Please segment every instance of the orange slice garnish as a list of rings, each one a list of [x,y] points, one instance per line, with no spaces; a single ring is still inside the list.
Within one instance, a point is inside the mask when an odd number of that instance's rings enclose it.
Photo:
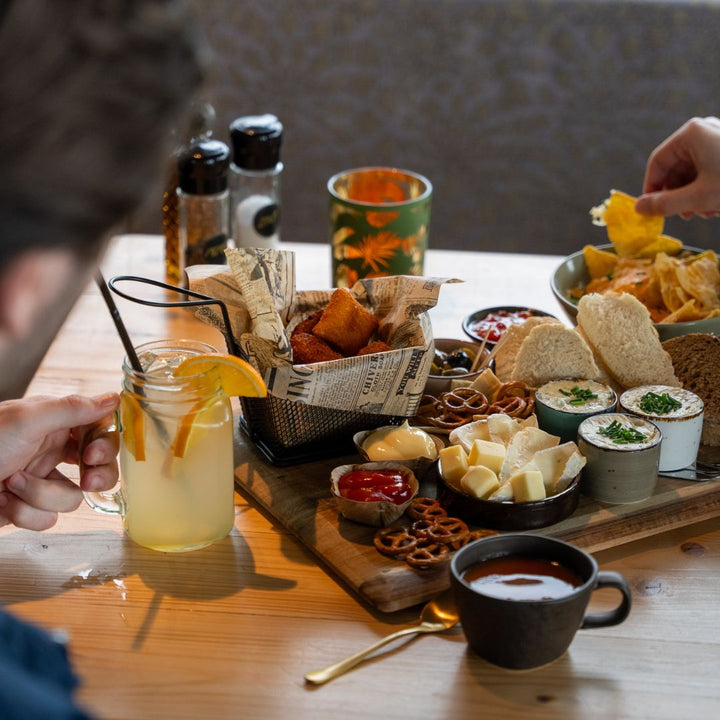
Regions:
[[[225,394],[229,396],[250,397],[266,397],[267,389],[263,380],[257,370],[245,361],[235,356],[223,354],[200,354],[189,357],[176,368],[174,377],[190,377],[196,375],[208,375],[218,379],[220,386]]]
[[[144,422],[144,414],[138,400],[132,395],[121,393],[120,412],[123,444],[130,454],[138,461],[145,461]]]
[[[261,376],[249,363],[235,356],[219,354],[203,354],[192,356],[181,363],[174,372],[174,377],[191,377],[197,375],[204,375],[216,378],[224,394],[228,396],[249,397],[266,397],[267,389]],[[196,403],[181,420],[175,437],[172,444],[173,455],[178,458],[184,457],[194,430],[197,426],[199,416],[213,407],[217,401],[216,396]]]
[[[171,448],[173,455],[178,458],[183,458],[189,446],[191,436],[198,428],[198,417],[205,411],[212,408],[217,403],[218,399],[216,396],[199,402],[195,405],[184,415],[179,424],[177,432],[173,440]]]

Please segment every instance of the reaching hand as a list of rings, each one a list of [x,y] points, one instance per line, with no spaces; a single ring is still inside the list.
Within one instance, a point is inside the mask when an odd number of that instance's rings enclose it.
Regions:
[[[642,196],[637,200],[636,210],[642,214],[681,215],[685,220],[695,215],[707,218],[720,214],[720,119],[713,117],[691,119],[656,148],[651,154],[647,163]]]
[[[83,451],[83,471],[79,487],[56,468],[59,463],[79,463],[79,441],[82,433],[92,428],[109,426],[113,423],[112,414],[119,402],[117,394],[111,393],[94,399],[75,395],[62,398],[38,397],[0,402],[0,526],[10,523],[27,529],[44,530],[55,524],[59,512],[67,512],[76,509],[82,500],[82,491],[102,491],[111,489],[118,479],[117,463],[118,439],[116,433],[101,434],[86,445]]]

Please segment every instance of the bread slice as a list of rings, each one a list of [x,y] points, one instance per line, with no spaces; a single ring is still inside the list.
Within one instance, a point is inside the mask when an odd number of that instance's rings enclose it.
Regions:
[[[707,445],[720,446],[720,338],[714,335],[699,333],[692,333],[667,340],[661,345],[669,353],[676,374],[685,388],[700,396],[705,404],[701,442]]]
[[[501,382],[511,381],[516,357],[522,343],[532,329],[542,324],[548,323],[561,324],[556,318],[549,316],[531,316],[524,323],[510,326],[503,334],[496,346],[494,354],[495,364],[495,374]]]
[[[583,296],[579,301],[577,319],[579,327],[594,353],[606,367],[611,377],[624,389],[646,384],[658,384],[676,386],[681,384],[674,372],[670,356],[663,348],[648,311],[638,299],[627,293],[616,295],[602,295],[594,293]]]
[[[558,323],[546,323],[534,327],[523,341],[517,354],[512,374],[512,380],[520,380],[535,388],[552,380],[567,378],[586,379],[598,379],[600,372],[591,350],[585,341],[577,332]]]

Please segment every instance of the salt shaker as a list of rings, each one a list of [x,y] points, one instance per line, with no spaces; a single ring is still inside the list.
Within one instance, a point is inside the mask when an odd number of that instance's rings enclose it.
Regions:
[[[280,156],[283,128],[277,117],[271,114],[237,118],[230,126],[230,134],[233,151],[232,161],[230,166],[231,218],[232,236],[237,247],[277,247],[280,239],[281,194],[280,189],[280,179],[283,168]]]
[[[178,160],[179,183],[177,192],[178,203],[180,252],[183,269],[191,265],[208,263],[221,264],[225,262],[224,252],[228,245],[229,204],[228,173],[230,150],[226,144],[217,140],[203,139],[192,142]]]

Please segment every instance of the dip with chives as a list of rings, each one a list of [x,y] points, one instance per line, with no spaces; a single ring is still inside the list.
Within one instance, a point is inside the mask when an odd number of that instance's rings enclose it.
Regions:
[[[702,399],[692,392],[683,388],[660,385],[644,385],[625,391],[620,397],[620,406],[623,411],[650,421],[659,428],[663,436],[659,466],[661,471],[680,469],[692,464],[696,458],[701,438],[704,406]]]
[[[608,413],[585,418],[578,428],[578,447],[587,460],[581,480],[581,492],[602,502],[617,504],[641,501],[651,496],[656,486],[662,436],[661,431],[652,422],[636,416],[620,413]]]

